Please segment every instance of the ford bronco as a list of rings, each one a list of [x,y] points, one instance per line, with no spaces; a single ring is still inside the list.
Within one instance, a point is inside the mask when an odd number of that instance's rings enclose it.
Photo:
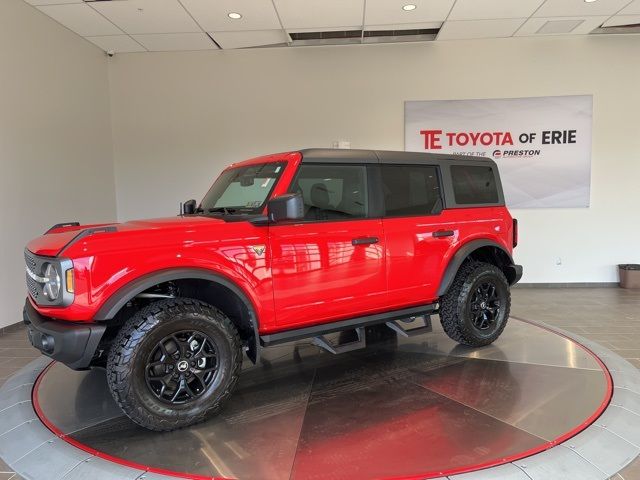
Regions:
[[[256,363],[263,347],[308,338],[334,354],[366,346],[365,327],[385,325],[405,335],[423,332],[431,314],[439,314],[444,331],[456,342],[477,348],[495,341],[508,323],[511,286],[521,278],[522,268],[511,260],[517,241],[517,222],[506,209],[497,164],[486,158],[385,151],[311,149],[256,158],[226,167],[199,204],[190,199],[177,217],[98,225],[58,224],[28,244],[25,253],[28,293],[23,315],[31,343],[44,354],[77,370],[103,366],[114,400],[135,423],[152,430],[170,430],[200,422],[227,401],[238,381],[244,354]],[[348,344],[331,343],[326,334],[354,330],[357,338]],[[401,321],[423,319],[425,326],[408,328]]]

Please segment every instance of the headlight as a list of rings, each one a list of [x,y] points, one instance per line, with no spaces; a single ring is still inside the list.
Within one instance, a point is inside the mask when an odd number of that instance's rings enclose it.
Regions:
[[[60,294],[61,284],[61,279],[59,273],[53,264],[48,264],[45,271],[45,275],[46,283],[44,287],[44,295],[48,297],[49,300],[56,300]]]

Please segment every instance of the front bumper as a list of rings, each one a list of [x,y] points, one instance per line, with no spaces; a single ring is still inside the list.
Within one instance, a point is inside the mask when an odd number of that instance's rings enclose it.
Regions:
[[[100,325],[95,323],[81,324],[55,320],[40,315],[27,298],[23,313],[23,320],[28,328],[28,336],[31,344],[45,355],[68,366],[73,369],[80,370],[88,368],[106,329],[106,325]]]

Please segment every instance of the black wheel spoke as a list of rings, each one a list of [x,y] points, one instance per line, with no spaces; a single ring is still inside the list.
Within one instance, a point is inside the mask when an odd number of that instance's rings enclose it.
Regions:
[[[158,399],[171,404],[183,404],[191,401],[201,396],[214,381],[218,368],[217,359],[217,346],[210,337],[198,331],[189,330],[174,332],[159,341],[149,355],[145,371],[145,377],[148,388]]]
[[[470,299],[469,308],[471,318],[471,322],[478,330],[486,330],[492,327],[500,315],[500,299],[497,285],[491,280],[487,280],[476,287]]]

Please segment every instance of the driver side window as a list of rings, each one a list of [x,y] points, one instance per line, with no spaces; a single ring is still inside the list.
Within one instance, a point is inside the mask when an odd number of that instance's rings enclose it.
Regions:
[[[301,193],[304,201],[305,213],[305,221],[324,221],[366,218],[368,201],[366,186],[366,167],[362,165],[310,164],[302,164],[290,189],[290,193]]]

